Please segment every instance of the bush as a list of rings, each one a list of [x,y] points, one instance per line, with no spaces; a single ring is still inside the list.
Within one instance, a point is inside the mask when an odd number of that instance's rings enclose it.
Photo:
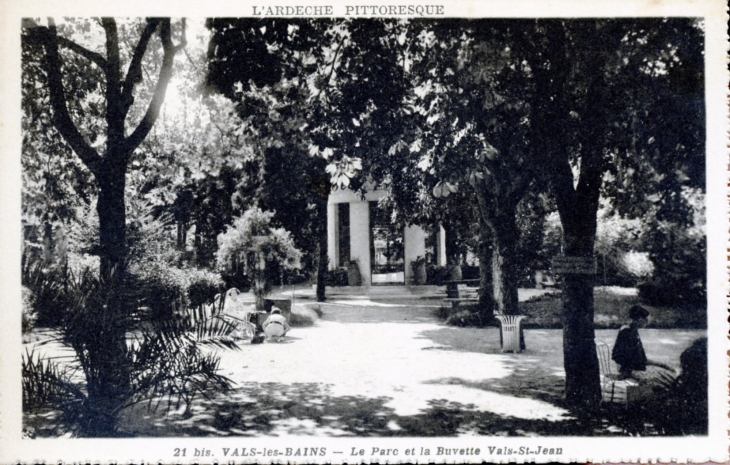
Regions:
[[[21,325],[22,333],[25,334],[31,331],[35,325],[37,315],[34,309],[34,297],[32,291],[28,288],[22,285],[21,289],[22,305],[22,318]]]
[[[426,283],[432,285],[443,285],[450,277],[450,273],[448,268],[444,266],[435,265],[431,264],[426,264],[426,275],[427,279]]]
[[[446,323],[448,325],[463,327],[484,327],[488,322],[481,318],[476,308],[468,308],[448,316]]]
[[[182,269],[186,275],[187,284],[187,295],[190,307],[198,307],[207,303],[212,302],[216,294],[220,293],[224,288],[224,283],[220,275],[211,271],[192,268]]]
[[[695,307],[700,311],[705,311],[707,303],[706,291],[704,284],[700,284],[687,281],[679,282],[672,280],[659,278],[650,279],[642,283],[638,286],[639,296],[642,301],[655,306],[678,306]]]
[[[347,268],[338,268],[333,270],[328,270],[325,277],[325,284],[328,286],[348,286],[348,272]]]
[[[262,211],[258,208],[251,208],[235,219],[233,225],[229,225],[224,233],[218,235],[217,265],[220,270],[232,269],[238,269],[242,263],[253,285],[257,308],[261,308],[264,296],[270,292],[271,287],[279,281],[281,276],[280,269],[301,269],[301,259],[302,253],[296,248],[289,232],[282,228],[274,228],[272,224],[273,212]],[[261,267],[261,261],[265,263],[265,267]],[[272,271],[274,275],[272,283]]]
[[[127,286],[132,296],[133,306],[138,307],[148,307],[151,319],[155,320],[168,319],[188,307],[189,301],[187,294],[187,283],[183,271],[159,261],[153,261],[131,267],[127,279]]]
[[[479,266],[462,265],[462,279],[480,279],[480,273]]]
[[[138,305],[149,308],[152,319],[169,318],[184,311],[189,307],[195,308],[212,301],[216,295],[224,289],[224,283],[219,274],[210,271],[193,268],[177,268],[160,261],[151,261],[131,267],[128,286],[132,289]]]
[[[654,274],[638,286],[640,298],[651,305],[675,305],[692,306],[704,311],[707,305],[706,278],[706,245],[704,237],[696,237],[676,228],[666,233],[669,238],[665,238],[665,243],[651,252],[650,257],[654,265]]]
[[[69,304],[67,291],[69,280],[73,279],[73,273],[65,266],[34,258],[28,254],[24,259],[21,281],[22,285],[27,288],[32,296],[32,310],[27,314],[35,316],[35,325],[41,327],[54,327],[60,325],[65,311]]]
[[[289,322],[292,327],[312,326],[316,321],[320,317],[317,311],[311,308],[299,305],[295,305],[292,310]]]

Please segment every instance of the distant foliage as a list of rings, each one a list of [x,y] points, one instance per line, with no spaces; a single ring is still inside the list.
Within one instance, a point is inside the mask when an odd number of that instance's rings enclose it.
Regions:
[[[622,263],[624,267],[629,273],[638,278],[646,278],[652,275],[654,271],[654,266],[649,256],[648,252],[641,252],[631,251],[626,253],[622,257]]]
[[[227,267],[232,261],[241,259],[250,252],[259,252],[263,254],[266,261],[277,261],[282,267],[294,269],[300,267],[301,252],[294,246],[290,233],[282,228],[276,228],[272,227],[273,212],[265,212],[258,208],[250,208],[240,217],[235,219],[233,225],[229,226],[226,231],[218,236],[218,249],[217,256],[219,267]]]
[[[693,237],[680,229],[671,227],[671,231],[662,231],[666,236],[661,244],[661,249],[657,248],[650,255],[655,268],[653,275],[639,285],[640,297],[649,303],[655,305],[688,305],[704,311],[707,305],[706,272],[707,251],[705,238]]]
[[[660,208],[650,228],[648,236],[650,245],[649,256],[654,266],[654,273],[639,286],[640,296],[649,303],[682,305],[698,313],[703,313],[707,306],[707,284],[706,277],[707,265],[706,222],[706,209],[704,193],[699,189],[686,189],[681,192],[680,210],[667,212]]]

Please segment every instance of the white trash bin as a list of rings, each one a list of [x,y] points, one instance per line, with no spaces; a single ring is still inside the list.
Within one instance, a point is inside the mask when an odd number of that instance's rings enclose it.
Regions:
[[[520,344],[520,321],[526,316],[518,315],[497,315],[495,316],[501,323],[502,345],[502,352],[510,352],[517,353],[521,351]]]

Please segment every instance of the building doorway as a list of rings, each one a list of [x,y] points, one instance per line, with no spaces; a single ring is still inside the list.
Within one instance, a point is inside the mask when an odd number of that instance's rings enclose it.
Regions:
[[[371,279],[373,285],[396,284],[405,284],[404,251],[404,242],[403,233],[391,220],[391,210],[379,207],[378,202],[369,202],[370,224]]]

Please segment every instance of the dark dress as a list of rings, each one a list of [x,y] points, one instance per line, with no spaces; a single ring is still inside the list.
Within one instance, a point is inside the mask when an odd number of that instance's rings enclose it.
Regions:
[[[625,376],[630,376],[632,371],[646,371],[647,364],[647,360],[643,346],[637,329],[627,326],[623,326],[619,331],[612,353],[612,358],[620,367],[620,373]]]

